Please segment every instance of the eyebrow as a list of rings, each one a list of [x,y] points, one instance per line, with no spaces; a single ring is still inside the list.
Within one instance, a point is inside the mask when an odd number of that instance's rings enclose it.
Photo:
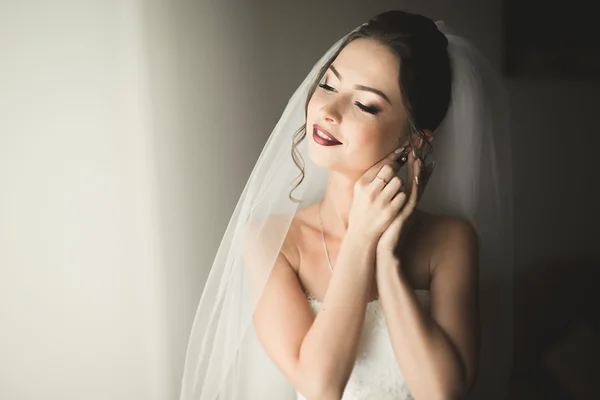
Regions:
[[[391,106],[392,104],[388,97],[381,91],[377,89],[361,85],[355,85],[354,87],[359,90],[371,92],[380,96],[386,100]],[[335,75],[342,82],[342,78],[339,72],[332,64],[329,67]]]

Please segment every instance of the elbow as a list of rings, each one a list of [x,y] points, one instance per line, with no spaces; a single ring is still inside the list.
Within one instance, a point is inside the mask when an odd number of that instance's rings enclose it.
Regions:
[[[437,400],[463,400],[467,398],[468,392],[468,387],[466,373],[462,373],[453,379],[447,379],[441,380],[430,386],[433,391],[430,397]]]
[[[300,392],[309,400],[340,400],[342,396],[351,372],[351,368],[347,371],[341,364],[330,359],[322,358],[315,359],[310,357],[302,360],[299,364],[297,370],[301,389]]]
[[[456,382],[451,385],[447,385],[443,388],[437,391],[435,398],[441,400],[465,400],[467,397],[467,393],[466,386],[461,382]]]
[[[319,391],[315,397],[316,400],[340,400],[342,397],[343,391],[342,391],[335,387],[331,385],[325,385],[327,386],[323,387],[321,391]]]
[[[340,400],[342,396],[345,385],[339,383],[329,375],[320,371],[317,373],[309,375],[306,387],[308,388],[310,396],[306,398],[310,400]]]
[[[454,390],[450,390],[446,391],[443,393],[438,397],[437,398],[441,400],[465,400],[466,398],[465,393],[461,390],[456,389]]]
[[[450,388],[446,386],[447,387],[438,387],[434,389],[430,393],[428,397],[429,398],[437,400],[463,400],[466,398],[463,391],[460,390],[456,384],[455,386]]]
[[[342,396],[343,392],[338,386],[326,381],[316,378],[318,379],[308,379],[301,393],[304,396],[309,400],[340,400]]]
[[[343,394],[346,382],[342,382],[335,376],[322,368],[314,368],[305,369],[300,380],[302,383],[300,392],[309,400],[340,400]]]

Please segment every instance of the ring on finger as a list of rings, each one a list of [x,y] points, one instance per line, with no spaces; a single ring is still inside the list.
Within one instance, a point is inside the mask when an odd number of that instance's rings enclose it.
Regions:
[[[378,176],[375,177],[379,179],[385,184],[383,185],[387,185],[388,182],[383,178],[382,178]]]

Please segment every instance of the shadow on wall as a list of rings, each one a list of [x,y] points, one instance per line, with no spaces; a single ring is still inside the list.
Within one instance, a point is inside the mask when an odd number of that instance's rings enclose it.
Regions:
[[[553,260],[543,264],[520,269],[525,272],[516,274],[514,290],[515,299],[514,320],[514,362],[511,380],[511,390],[510,399],[600,399],[600,313],[597,308],[598,300],[598,286],[600,282],[600,260],[596,257],[579,256],[568,260]]]

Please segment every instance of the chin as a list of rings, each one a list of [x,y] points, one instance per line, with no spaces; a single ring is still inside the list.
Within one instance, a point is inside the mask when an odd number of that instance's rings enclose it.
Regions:
[[[335,169],[336,162],[335,157],[334,150],[331,148],[325,147],[315,143],[311,136],[307,138],[310,142],[308,144],[308,156],[313,163],[319,167],[323,168],[328,170]]]
[[[329,147],[324,147],[314,142],[308,144],[308,156],[315,165],[320,168],[327,171],[333,171],[351,178],[357,175],[347,167],[350,166],[345,162],[346,160],[341,158],[339,153],[334,153],[338,150],[333,150]]]

